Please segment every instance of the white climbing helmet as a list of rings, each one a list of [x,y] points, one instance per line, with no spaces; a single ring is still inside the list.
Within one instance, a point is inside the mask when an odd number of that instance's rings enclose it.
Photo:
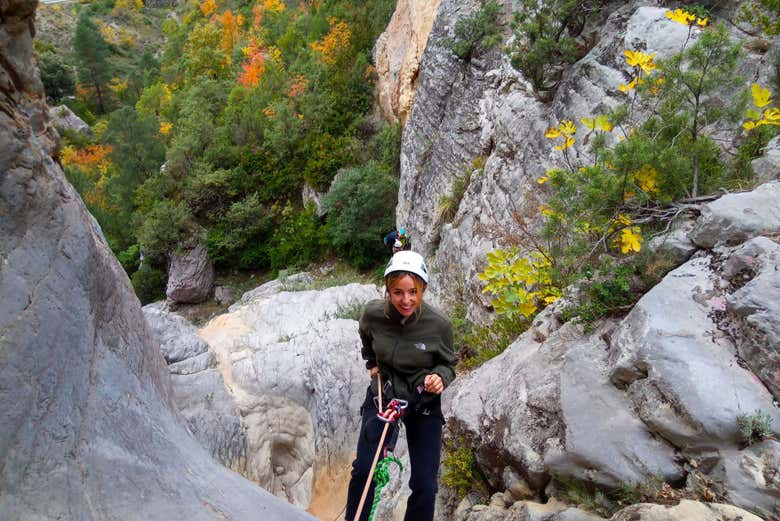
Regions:
[[[401,271],[409,272],[417,275],[427,284],[429,280],[428,275],[428,270],[425,262],[422,256],[418,253],[411,251],[399,251],[393,255],[387,265],[383,276],[386,277],[391,273]]]

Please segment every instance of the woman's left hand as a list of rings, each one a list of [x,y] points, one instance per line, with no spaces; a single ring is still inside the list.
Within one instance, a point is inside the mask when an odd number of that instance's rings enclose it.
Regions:
[[[424,387],[425,391],[435,394],[441,394],[444,389],[444,385],[441,377],[437,374],[430,374],[425,377],[424,383]]]

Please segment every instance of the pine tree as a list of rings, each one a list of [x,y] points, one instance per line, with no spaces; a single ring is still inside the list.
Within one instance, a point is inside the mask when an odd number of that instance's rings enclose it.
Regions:
[[[111,50],[109,46],[102,36],[98,28],[89,16],[87,10],[83,10],[77,22],[74,43],[77,64],[78,78],[81,83],[92,87],[95,91],[99,110],[105,114],[106,106],[104,95],[106,86],[111,77],[111,67],[108,60]]]

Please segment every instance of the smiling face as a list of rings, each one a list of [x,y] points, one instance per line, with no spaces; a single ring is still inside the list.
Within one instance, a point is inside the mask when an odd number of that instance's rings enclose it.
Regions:
[[[421,281],[417,281],[413,275],[406,273],[393,277],[388,277],[387,287],[391,303],[402,316],[408,317],[415,313],[421,304],[424,287]]]

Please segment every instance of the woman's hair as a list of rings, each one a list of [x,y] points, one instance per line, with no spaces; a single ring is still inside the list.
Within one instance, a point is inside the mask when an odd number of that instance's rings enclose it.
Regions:
[[[411,276],[416,290],[419,297],[419,305],[416,311],[417,314],[421,313],[422,309],[422,299],[426,286],[425,282],[417,275],[413,273],[405,271],[398,271],[388,274],[385,278],[386,297],[385,304],[385,315],[389,317],[389,305],[390,307],[389,297],[390,293],[394,287],[398,285],[400,279],[406,276]]]

